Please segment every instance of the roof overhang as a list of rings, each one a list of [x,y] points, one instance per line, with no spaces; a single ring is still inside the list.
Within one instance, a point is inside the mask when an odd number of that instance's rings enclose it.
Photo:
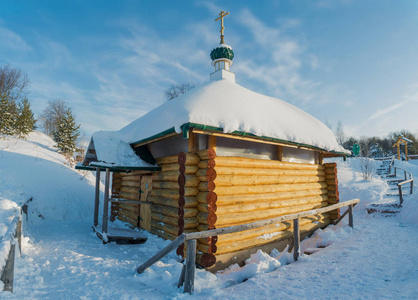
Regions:
[[[325,157],[338,157],[352,155],[348,153],[327,150],[322,148],[300,143],[294,142],[263,136],[258,136],[253,134],[240,131],[234,131],[230,133],[224,133],[222,128],[188,122],[181,126],[183,138],[189,138],[190,132],[194,133],[210,135],[243,140],[267,144],[270,144],[287,147],[316,151],[323,153]],[[145,139],[140,140],[130,144],[134,148],[146,145],[178,134],[173,127],[160,133]]]
[[[97,167],[98,169],[99,167],[100,171],[104,171],[108,169],[112,172],[116,172],[137,171],[144,171],[144,173],[148,173],[152,172],[161,171],[161,167],[147,167],[125,166],[119,166],[107,164],[105,164],[97,162],[92,162],[88,165],[86,165],[79,163],[75,166],[75,169],[80,170],[97,171]]]

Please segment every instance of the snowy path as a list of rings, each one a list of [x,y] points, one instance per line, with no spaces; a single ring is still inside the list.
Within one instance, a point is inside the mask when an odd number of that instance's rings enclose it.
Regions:
[[[206,288],[202,280],[197,280],[195,298],[234,299],[250,299],[259,297],[275,299],[320,299],[326,297],[342,299],[391,298],[408,298],[413,299],[418,297],[418,231],[416,225],[403,225],[398,218],[388,218],[368,216],[361,211],[356,211],[355,230],[347,229],[346,224],[338,231],[338,241],[312,256],[305,256],[299,261],[265,274],[259,274],[245,282],[223,289]],[[143,245],[121,245],[111,244],[103,245],[91,231],[88,224],[56,222],[46,222],[40,226],[32,227],[30,231],[30,243],[25,245],[22,258],[17,260],[15,291],[13,295],[8,295],[7,299],[95,299],[115,297],[119,299],[167,299],[188,297],[174,286],[179,274],[179,269],[172,256],[167,264],[160,264],[162,274],[135,275],[135,268],[162,246],[161,240],[151,237],[150,241]]]

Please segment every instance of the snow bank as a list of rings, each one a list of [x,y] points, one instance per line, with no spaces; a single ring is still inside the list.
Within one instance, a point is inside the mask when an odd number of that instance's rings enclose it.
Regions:
[[[124,141],[131,143],[153,136],[173,127],[180,134],[182,125],[186,123],[193,123],[223,128],[224,132],[229,133],[235,131],[240,131],[260,136],[265,136],[282,140],[314,146],[331,151],[346,152],[337,142],[332,131],[321,122],[305,112],[281,100],[256,93],[228,80],[212,81],[195,88],[186,93],[163,104],[120,130]]]
[[[30,221],[34,222],[45,219],[50,220],[69,220],[80,221],[92,219],[94,188],[94,177],[88,172],[78,172],[72,168],[64,157],[58,153],[51,138],[41,132],[32,132],[25,141],[12,137],[0,140],[0,207],[5,208],[0,211],[0,234],[4,232],[14,211],[14,207],[33,197],[33,201],[29,204],[30,214]]]

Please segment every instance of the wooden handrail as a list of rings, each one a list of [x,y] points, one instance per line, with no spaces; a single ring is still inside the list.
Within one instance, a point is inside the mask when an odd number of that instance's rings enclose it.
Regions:
[[[339,208],[348,206],[349,207],[347,211],[339,220],[340,221],[348,212],[349,216],[349,226],[353,228],[353,206],[360,202],[359,198],[331,205],[326,207],[298,213],[285,215],[269,219],[240,225],[217,229],[185,234],[184,233],[179,236],[159,252],[135,270],[140,274],[145,271],[145,270],[164,257],[183,243],[187,242],[186,266],[184,265],[179,279],[178,287],[184,284],[184,293],[192,293],[194,288],[194,274],[196,251],[196,240],[202,238],[238,232],[253,229],[272,224],[293,220],[294,226],[294,259],[297,260],[300,254],[300,248],[299,250],[300,241],[299,222],[300,218],[315,215],[334,210]]]
[[[213,236],[239,232],[257,228],[272,224],[293,220],[295,219],[323,213],[343,207],[356,204],[360,202],[359,198],[347,201],[336,204],[334,204],[326,207],[303,212],[281,216],[275,218],[239,225],[229,227],[210,230],[206,231],[196,232],[186,234],[186,240],[195,239],[205,238]]]

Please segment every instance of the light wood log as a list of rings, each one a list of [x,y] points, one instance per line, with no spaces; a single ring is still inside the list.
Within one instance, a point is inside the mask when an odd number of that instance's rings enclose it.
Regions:
[[[139,193],[137,194],[130,193],[120,192],[119,195],[120,198],[128,200],[140,200],[140,195]]]
[[[263,185],[297,183],[306,183],[325,182],[325,176],[251,176],[229,175],[222,175],[224,176],[219,176],[213,181],[216,187],[243,186]],[[208,191],[208,182],[201,181],[199,185],[199,191]]]
[[[124,215],[124,216],[129,218],[133,220],[136,220],[138,223],[139,212],[133,212],[126,210],[119,210],[118,215]]]
[[[162,215],[173,217],[179,217],[179,209],[177,208],[167,206],[159,205],[152,205],[151,207],[151,211],[155,213],[164,214]],[[198,209],[196,208],[183,208],[184,210],[184,217],[187,218],[194,217],[198,214]]]
[[[338,190],[338,186],[334,185],[328,185],[327,190],[330,191],[334,191]]]
[[[157,157],[156,161],[159,166],[170,164],[177,163],[178,165],[178,156],[177,154],[175,155],[169,156],[158,158]]]
[[[291,237],[294,233],[290,230],[279,231],[276,235],[272,234],[268,234],[257,238],[252,238],[223,244],[217,245],[217,251],[215,255],[219,255],[229,253],[262,245],[269,243],[273,241],[276,241]],[[301,233],[312,231],[326,226],[330,223],[330,219],[324,219],[319,221],[318,220],[318,224],[312,223],[308,223],[300,227]],[[208,246],[200,243],[197,248],[204,253],[209,250]]]
[[[126,175],[124,176],[123,176],[121,180],[124,181],[140,181],[142,177],[141,175]]]
[[[119,215],[115,217],[118,219],[119,219],[119,220],[124,222],[130,224],[132,228],[136,228],[137,226],[138,221],[136,220],[134,220],[123,215]]]
[[[241,213],[221,215],[217,215],[217,219],[215,224],[217,228],[222,228],[222,227],[238,225],[256,221],[263,220],[289,214],[305,211],[311,210],[327,206],[328,202],[324,201],[319,203],[303,205],[295,207],[283,207],[278,209],[274,209],[263,211],[245,213]],[[209,224],[208,219],[208,213],[200,212],[196,215],[199,222],[205,224]]]
[[[155,189],[177,189],[178,191],[179,185],[177,181],[157,181],[153,180],[152,183],[152,188]]]
[[[250,168],[277,169],[286,169],[301,170],[305,169],[324,170],[324,168],[322,165],[312,164],[296,163],[286,162],[282,162],[274,160],[268,160],[256,159],[237,157],[215,157],[216,167],[227,167]]]
[[[214,141],[214,139],[207,141],[212,144],[207,146],[210,148],[212,147],[212,149],[206,149],[202,150],[196,152],[202,161],[203,160],[214,159],[216,156],[216,136]],[[210,137],[209,138],[210,140]]]
[[[160,196],[164,197],[177,199],[179,196],[179,189],[154,189],[151,191],[151,195],[156,196]],[[185,187],[184,190],[184,195],[185,197],[190,196],[196,196],[199,191],[199,189],[195,187]]]
[[[159,181],[172,181],[177,182],[178,178],[178,177],[181,173],[177,170],[173,171],[163,172],[155,172],[152,176],[152,180]]]
[[[153,203],[177,208],[179,207],[179,203],[178,199],[166,198],[165,197],[151,196],[148,201],[154,202]],[[197,207],[198,203],[197,198],[194,196],[190,196],[188,197],[184,197],[184,207]]]
[[[135,187],[140,188],[141,186],[141,181],[132,181],[124,180],[121,182],[121,186],[128,187]]]
[[[297,170],[291,169],[273,169],[251,168],[225,167],[218,167],[218,165],[215,169],[217,176],[228,175],[235,175],[258,176],[283,176],[283,175],[287,176],[291,175],[292,176],[325,176],[325,172],[321,170],[309,169],[304,170],[302,169]],[[197,171],[196,174],[199,178],[201,180],[206,177],[208,168],[202,168]]]
[[[337,169],[335,168],[325,168],[325,173],[331,175],[336,175],[337,173]]]
[[[151,228],[154,228],[170,234],[174,236],[177,236],[180,229],[178,226],[176,226],[160,222],[153,220],[151,220]]]
[[[217,208],[216,213],[219,219],[219,215],[228,214],[241,213],[250,212],[254,212],[256,215],[261,210],[277,209],[283,207],[297,206],[323,202],[328,200],[328,195],[324,195],[316,196],[299,198],[295,198],[286,200],[270,201],[256,202],[245,204],[224,206],[219,204],[218,201],[216,204]],[[198,210],[202,212],[208,212],[208,204],[198,204]]]
[[[190,175],[191,174],[180,174],[178,177],[178,181],[179,185],[187,187],[196,187],[199,185],[200,181],[194,174]]]
[[[163,231],[162,230],[152,227],[151,228],[150,232],[153,234],[157,235],[162,238],[168,240],[174,240],[178,237],[176,235],[168,233],[169,232]]]
[[[188,153],[180,152],[178,156],[178,160],[179,165],[197,165],[200,160],[199,156],[197,154],[193,153]]]
[[[331,179],[326,179],[326,183],[329,185],[338,185],[338,180],[335,178]]]
[[[249,230],[230,234],[221,235],[217,237],[216,245],[219,245],[227,243],[236,242],[243,240],[260,237],[266,234],[273,234],[285,230],[292,228],[292,221],[289,221],[281,223],[268,225],[266,226]],[[330,218],[328,213],[324,213],[324,214],[302,218],[300,220],[300,225],[302,225]],[[207,239],[198,239],[199,243],[208,245]]]
[[[328,194],[328,190],[325,188],[321,189],[317,188],[305,190],[298,190],[296,186],[296,190],[273,193],[258,194],[238,195],[224,195],[217,198],[216,204],[220,206],[223,205],[240,205],[248,203],[257,202],[264,201],[262,202],[269,201],[285,200],[305,197],[316,196],[326,194]],[[199,192],[197,195],[197,199],[199,203],[207,204],[207,198],[208,192]]]
[[[319,182],[317,183],[283,184],[264,185],[242,186],[216,186],[216,193],[218,196],[229,195],[255,194],[261,194],[281,192],[295,190],[296,186],[301,187],[302,190],[311,189],[313,184],[317,184],[317,188],[326,188],[326,182]],[[203,184],[200,191],[208,191],[207,187]]]
[[[179,226],[179,219],[174,217],[170,217],[160,214],[152,212],[151,215],[152,220],[154,220],[168,224],[175,226]],[[191,229],[196,228],[200,224],[199,223],[196,217],[193,217],[189,218],[185,218],[183,219],[184,223],[184,229]]]
[[[178,163],[175,163],[171,164],[161,165],[161,172],[176,171],[181,171],[180,168],[181,168],[179,164]],[[184,169],[182,173],[187,174],[195,174],[198,169],[199,169],[197,165],[187,165],[183,167],[185,168]]]
[[[120,190],[121,192],[135,194],[139,194],[139,192],[140,188],[134,187],[124,187],[122,186]]]
[[[118,206],[120,209],[121,210],[123,210],[130,211],[130,212],[139,214],[139,208],[138,204],[129,204],[119,203]]]
[[[173,184],[170,185],[169,182],[172,182],[177,183],[184,186],[190,187],[194,187],[198,185],[200,181],[199,180],[195,175],[185,174],[183,174],[178,171],[168,171],[170,172],[165,172],[155,173],[152,178],[153,182],[153,185],[156,189],[158,185],[163,187],[166,182],[166,186],[173,186]],[[159,183],[154,185],[154,181],[155,182],[161,182]]]

